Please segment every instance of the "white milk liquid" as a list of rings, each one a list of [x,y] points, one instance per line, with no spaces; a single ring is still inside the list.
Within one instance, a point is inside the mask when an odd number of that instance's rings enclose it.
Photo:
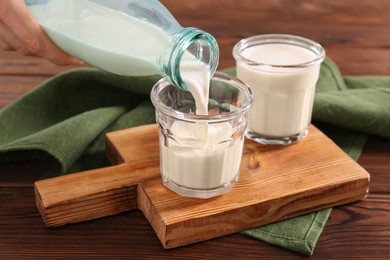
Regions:
[[[94,66],[116,74],[127,75],[146,75],[157,74],[158,68],[153,65],[161,49],[168,41],[167,37],[161,29],[149,23],[122,13],[91,2],[87,0],[52,0],[48,3],[43,5],[35,5],[29,6],[30,11],[39,22],[54,42],[64,50],[72,55],[77,57]]]
[[[160,50],[168,41],[164,33],[157,27],[151,24],[86,0],[52,0],[47,5],[29,6],[30,10],[57,45],[69,53],[97,67],[117,74],[130,75],[142,75],[155,74],[159,71],[152,65]],[[182,142],[178,143],[171,142],[168,148],[162,143],[161,155],[164,174],[177,184],[191,188],[202,189],[215,188],[233,180],[238,173],[243,146],[243,141],[239,142],[232,146],[218,143],[231,139],[233,129],[229,123],[212,124],[192,124],[176,121],[173,125],[171,130],[174,136]],[[189,55],[185,55],[185,60],[181,65],[181,72],[184,80],[195,98],[198,115],[207,115],[210,75],[209,68],[204,64],[194,59]]]
[[[231,139],[232,129],[229,123],[225,123],[209,125],[207,134],[209,138],[206,148],[198,138],[198,132],[195,125],[188,124],[178,121],[176,121],[171,128],[173,135],[184,142],[177,143],[171,140],[168,148],[163,143],[161,145],[163,173],[170,179],[178,185],[194,189],[213,189],[230,182],[236,177],[239,172],[243,145],[243,140],[237,141],[232,145],[228,142],[222,142]]]
[[[253,132],[266,136],[277,137],[286,137],[295,135],[305,130],[310,125],[315,89],[315,85],[319,76],[319,64],[313,67],[301,69],[279,68],[271,67],[261,70],[255,66],[250,66],[237,62],[237,76],[248,84],[253,91],[254,101],[248,115],[248,129]],[[289,65],[298,64],[311,61],[316,57],[314,53],[301,47],[282,44],[266,44],[252,47],[245,49],[241,54],[246,58],[261,63],[277,65]]]
[[[168,147],[161,143],[163,172],[166,176],[178,185],[194,189],[211,189],[219,187],[232,181],[237,176],[239,172],[243,146],[243,139],[237,141],[232,145],[233,128],[228,122],[221,123],[209,124],[201,122],[195,123],[191,123],[180,121],[175,121],[171,127],[172,134],[179,142],[171,140]],[[189,58],[181,64],[181,71],[182,77],[194,97],[196,105],[196,114],[201,115],[208,115],[208,105],[210,74],[209,68],[204,64]]]

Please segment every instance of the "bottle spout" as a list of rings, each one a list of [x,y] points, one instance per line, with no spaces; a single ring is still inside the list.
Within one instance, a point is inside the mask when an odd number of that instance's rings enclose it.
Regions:
[[[183,63],[186,63],[190,61],[195,62],[202,63],[209,68],[211,77],[214,74],[217,68],[219,59],[219,50],[217,42],[211,34],[196,28],[188,27],[181,30],[172,37],[173,48],[167,54],[165,66],[163,70],[167,79],[176,86],[188,92],[188,88],[183,80],[181,71]]]

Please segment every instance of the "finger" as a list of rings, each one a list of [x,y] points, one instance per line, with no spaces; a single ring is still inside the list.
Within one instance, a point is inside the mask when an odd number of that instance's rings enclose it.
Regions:
[[[11,50],[15,51],[15,50],[25,55],[26,55],[30,52],[27,49],[23,48],[23,44],[19,38],[1,21],[0,22],[0,38],[1,42],[0,47],[4,50]]]
[[[15,50],[15,49],[10,42],[9,38],[11,37],[15,37],[14,35],[10,36],[9,35],[10,32],[8,28],[0,21],[0,48],[7,51]]]
[[[16,50],[15,43],[13,45],[12,43],[17,38],[8,28],[0,19],[0,40],[1,42],[0,47],[5,50]],[[19,42],[19,46],[21,44],[20,40]],[[12,39],[14,40],[11,40]]]
[[[38,50],[38,55],[58,65],[69,65],[71,64],[76,65],[80,65],[84,63],[80,60],[68,54],[60,49],[44,34],[44,35],[41,39],[41,43],[40,41],[41,47],[39,51]]]
[[[1,38],[0,39],[0,49],[7,51],[12,51],[14,50],[10,44]]]
[[[2,14],[3,21],[8,27],[20,40],[23,46],[18,48],[22,53],[36,55],[44,58],[58,65],[80,64],[83,63],[79,60],[66,53],[57,47],[47,36],[31,14],[25,4],[23,0],[10,0],[4,2],[8,3],[8,12]],[[10,14],[14,14],[12,18]]]
[[[1,28],[2,36],[3,40],[7,41],[9,45],[11,45],[14,50],[23,49],[21,48],[27,49],[23,53],[27,54],[36,52],[40,45],[33,41],[33,37],[32,37],[26,33],[33,35],[34,31],[36,31],[26,26],[30,21],[24,19],[28,18],[25,14],[27,7],[25,8],[22,6],[20,0],[3,0],[0,5]],[[22,26],[21,29],[18,25],[19,24]],[[26,44],[27,41],[30,44]]]

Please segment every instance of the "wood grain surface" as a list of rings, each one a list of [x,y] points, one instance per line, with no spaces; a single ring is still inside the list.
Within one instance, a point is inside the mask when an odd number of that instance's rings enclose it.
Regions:
[[[292,252],[249,238],[238,233],[200,243],[171,250],[164,250],[151,227],[141,211],[134,211],[83,223],[70,225],[54,229],[47,229],[43,223],[35,205],[33,183],[54,162],[50,160],[0,164],[0,259],[62,259],[66,258],[89,259],[244,259],[300,259],[304,257]],[[242,38],[258,34],[273,33],[286,33],[299,35],[310,38],[322,44],[328,54],[339,66],[343,75],[390,75],[390,0],[344,0],[340,1],[306,0],[221,0],[217,1],[201,0],[183,1],[161,0],[183,26],[194,26],[209,32],[216,37],[221,50],[220,69],[236,65],[230,52],[235,43]],[[364,201],[335,208],[332,213],[318,242],[312,259],[344,259],[348,258],[373,259],[390,259],[390,140],[374,136],[371,136],[358,162],[371,174],[370,194]],[[57,67],[39,58],[22,56],[16,53],[0,51],[0,109],[32,89],[51,76],[75,67]]]

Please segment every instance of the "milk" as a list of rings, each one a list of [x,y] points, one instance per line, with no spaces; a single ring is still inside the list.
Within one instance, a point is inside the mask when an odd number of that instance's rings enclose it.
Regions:
[[[229,183],[234,180],[237,181],[243,147],[243,138],[234,142],[232,139],[233,133],[233,128],[229,122],[215,123],[210,124],[206,122],[199,121],[195,123],[191,123],[177,120],[172,125],[170,130],[174,139],[169,141],[168,146],[164,143],[160,143],[163,175],[179,186],[191,189],[214,189]],[[195,99],[197,115],[208,115],[208,108],[210,73],[209,68],[204,64],[187,56],[181,66],[181,74],[184,81]]]
[[[197,60],[189,55],[184,55],[183,60],[180,65],[180,70],[182,78],[194,98],[196,106],[196,115],[208,115],[209,86],[210,80],[211,77],[209,67],[205,64]]]
[[[287,137],[299,134],[307,128],[311,121],[312,109],[315,91],[315,86],[319,76],[319,64],[306,68],[287,68],[264,66],[249,65],[242,62],[237,62],[237,76],[248,84],[252,89],[254,98],[254,102],[249,112],[248,125],[249,131],[257,133],[264,136],[277,137]],[[273,43],[275,44],[266,44],[249,47],[241,52],[242,56],[250,60],[260,63],[278,65],[294,65],[312,61],[316,58],[316,54],[302,47],[291,45]]]
[[[226,142],[226,140],[231,140],[233,132],[230,124],[226,123],[212,124],[208,126],[208,132],[209,139],[206,146],[201,142],[202,138],[197,138],[198,132],[195,125],[180,121],[176,121],[171,128],[173,136],[182,141],[170,140],[169,147],[161,143],[160,144],[162,155],[162,171],[171,181],[180,186],[192,189],[214,189],[230,183],[238,177],[243,147],[243,140],[237,140],[232,146],[231,142]]]
[[[157,74],[159,69],[156,65],[155,59],[158,57],[162,46],[169,43],[166,34],[159,28],[150,23],[86,0],[52,0],[46,4],[29,6],[30,11],[53,41],[61,48],[65,50],[72,55],[77,57],[88,63],[107,71],[128,76],[135,75],[146,75]]]

